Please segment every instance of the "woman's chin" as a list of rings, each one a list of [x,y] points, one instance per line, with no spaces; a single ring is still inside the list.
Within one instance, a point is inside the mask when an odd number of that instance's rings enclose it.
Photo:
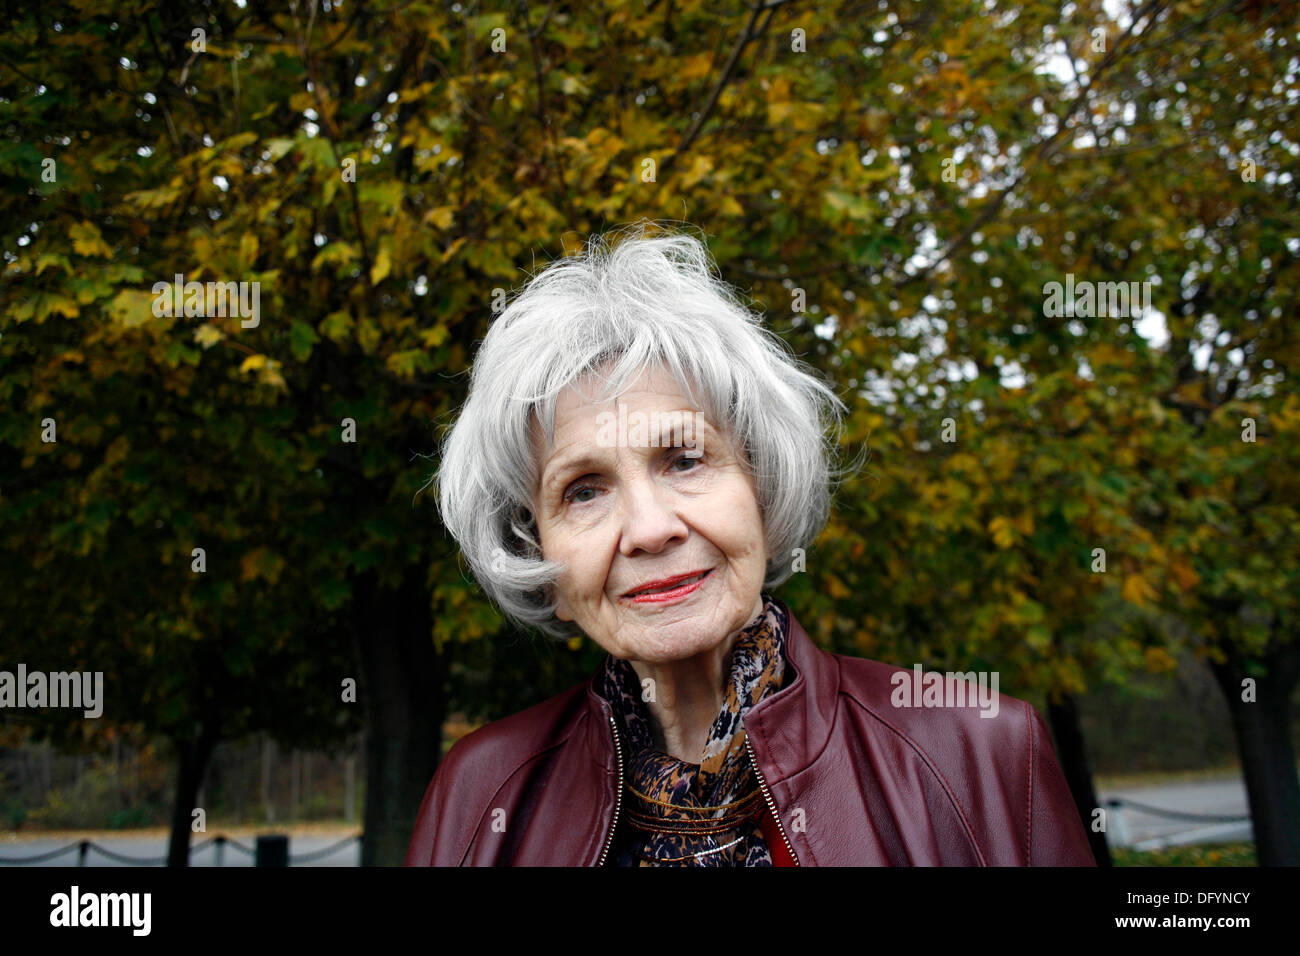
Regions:
[[[639,606],[621,600],[612,613],[599,616],[601,627],[585,631],[597,643],[616,657],[653,664],[665,664],[697,658],[715,650],[746,623],[733,601],[695,601],[692,594],[687,600],[673,602],[665,606],[650,604]]]
[[[726,634],[719,634],[710,629],[702,629],[698,623],[693,626],[690,621],[674,625],[661,625],[637,634],[626,631],[620,643],[626,650],[625,657],[650,664],[666,664],[693,659],[715,650],[726,638]]]

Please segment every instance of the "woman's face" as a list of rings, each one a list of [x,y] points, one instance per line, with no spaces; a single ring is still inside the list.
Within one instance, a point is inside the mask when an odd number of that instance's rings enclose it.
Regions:
[[[616,658],[657,663],[683,660],[712,651],[761,613],[761,589],[767,558],[761,514],[753,484],[726,435],[715,429],[681,392],[670,373],[653,367],[619,398],[599,406],[571,387],[557,398],[554,444],[547,448],[541,427],[534,421],[534,444],[541,467],[540,487],[534,493],[533,508],[544,558],[566,566],[558,580],[558,618],[573,622]],[[633,594],[659,582],[700,573],[704,575],[657,594]],[[659,430],[638,428],[658,422]],[[617,426],[626,414],[626,430]]]

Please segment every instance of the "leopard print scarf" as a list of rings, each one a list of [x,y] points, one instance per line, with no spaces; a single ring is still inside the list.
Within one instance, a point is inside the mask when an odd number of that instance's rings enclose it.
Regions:
[[[629,826],[613,859],[619,866],[773,866],[770,853],[759,827],[759,818],[766,809],[745,741],[742,719],[751,706],[781,688],[785,672],[785,614],[764,594],[762,613],[738,635],[734,645],[725,703],[713,723],[699,764],[686,763],[654,748],[651,719],[636,672],[627,661],[607,656],[601,693],[611,704],[630,757],[625,763],[624,805]],[[656,832],[649,828],[670,829],[708,819],[722,822],[705,824],[718,832]]]

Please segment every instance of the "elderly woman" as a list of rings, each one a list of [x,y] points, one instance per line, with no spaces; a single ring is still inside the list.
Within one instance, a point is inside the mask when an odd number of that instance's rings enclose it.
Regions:
[[[809,866],[878,864],[1009,865],[1092,864],[1087,839],[1038,712],[1007,696],[982,709],[951,704],[957,680],[943,677],[900,693],[913,671],[825,652],[813,644],[793,613],[769,592],[792,574],[792,551],[809,548],[828,516],[831,444],[825,434],[844,409],[830,388],[803,368],[714,275],[708,252],[693,236],[639,232],[615,244],[597,238],[582,256],[558,261],[535,277],[495,320],[474,363],[468,400],[445,443],[438,478],[440,511],[481,586],[511,620],[557,636],[585,635],[608,652],[604,665],[584,684],[461,738],[442,761],[422,802],[407,865]]]

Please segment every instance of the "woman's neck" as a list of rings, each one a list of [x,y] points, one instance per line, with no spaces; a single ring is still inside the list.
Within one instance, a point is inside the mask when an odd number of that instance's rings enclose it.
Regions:
[[[707,652],[682,660],[659,663],[629,660],[642,686],[642,696],[650,713],[654,743],[657,749],[687,763],[700,764],[711,728],[726,700],[734,646],[745,628],[740,628]],[[746,626],[762,613],[763,602],[760,594],[755,612]]]
[[[712,724],[725,703],[727,683],[730,677],[732,649],[740,631],[711,651],[688,659],[664,663],[629,661],[641,682],[643,698],[650,713],[654,742],[657,749],[687,763],[700,764]]]

